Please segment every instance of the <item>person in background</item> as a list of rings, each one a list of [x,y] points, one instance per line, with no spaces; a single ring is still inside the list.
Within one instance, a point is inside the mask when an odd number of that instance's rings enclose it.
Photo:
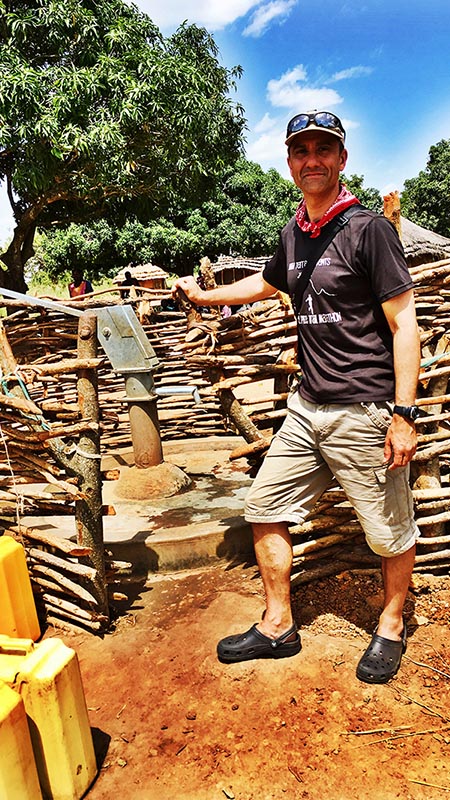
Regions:
[[[135,278],[134,278],[129,270],[125,270],[124,280],[120,283],[120,287],[124,287],[139,286],[139,281]],[[121,289],[121,298],[124,299],[129,297],[130,293],[129,288]]]
[[[76,268],[72,272],[72,281],[69,285],[69,296],[74,299],[76,299],[93,292],[93,288],[91,282],[87,279],[84,278],[83,273],[81,269]]]
[[[287,416],[271,445],[246,499],[245,517],[253,526],[255,552],[265,592],[266,606],[262,619],[245,632],[226,637],[217,644],[218,658],[227,663],[255,659],[293,656],[301,650],[301,640],[292,614],[290,591],[292,544],[288,524],[302,524],[322,494],[336,477],[355,510],[371,549],[380,556],[384,588],[384,601],[377,628],[355,671],[358,679],[370,683],[385,683],[397,673],[406,647],[407,633],[403,610],[415,557],[415,546],[419,531],[415,522],[408,467],[416,449],[415,420],[419,412],[415,404],[420,360],[420,346],[412,282],[396,230],[386,218],[364,208],[339,180],[346,163],[345,132],[340,120],[331,111],[299,113],[288,122],[285,144],[288,149],[288,164],[293,180],[304,195],[295,215],[282,230],[277,252],[261,271],[232,284],[205,291],[189,276],[175,282],[196,305],[242,304],[272,296],[277,290],[289,294],[297,322],[298,350],[301,379],[289,396]],[[328,241],[302,293],[300,277],[321,236]],[[352,206],[358,206],[330,242],[326,226]]]

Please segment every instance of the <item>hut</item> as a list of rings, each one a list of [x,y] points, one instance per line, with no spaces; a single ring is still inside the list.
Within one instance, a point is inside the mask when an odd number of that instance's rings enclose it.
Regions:
[[[434,232],[426,229],[401,216],[401,236],[405,252],[407,262],[409,267],[413,267],[421,264],[428,263],[450,258],[450,239]]]
[[[227,256],[221,255],[218,259],[212,266],[215,280],[218,285],[226,285],[230,284],[262,269],[268,259],[267,256],[254,258]]]
[[[161,290],[167,289],[167,279],[170,275],[159,267],[150,263],[134,266],[127,266],[120,271],[113,280],[113,284],[121,284],[125,279],[125,273],[128,272],[131,274],[132,278],[138,281],[138,286],[145,288]]]

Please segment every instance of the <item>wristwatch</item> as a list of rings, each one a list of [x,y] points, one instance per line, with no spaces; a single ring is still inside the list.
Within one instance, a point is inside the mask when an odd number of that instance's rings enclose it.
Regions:
[[[397,414],[409,420],[414,422],[421,414],[419,407],[415,405],[407,406],[394,405],[393,409],[393,413]]]

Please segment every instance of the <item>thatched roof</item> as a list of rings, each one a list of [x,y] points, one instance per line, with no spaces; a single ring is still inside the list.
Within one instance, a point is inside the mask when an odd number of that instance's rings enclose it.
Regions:
[[[436,261],[450,257],[450,239],[424,228],[401,216],[401,235],[406,257],[409,265],[411,266],[423,263]]]
[[[270,256],[252,258],[237,256],[239,257],[220,255],[216,263],[212,264],[212,268],[214,273],[229,269],[243,269],[252,272],[257,272],[261,270]]]
[[[125,273],[130,272],[132,277],[139,281],[152,280],[158,279],[159,280],[167,279],[170,275],[159,267],[150,263],[147,264],[139,265],[132,267],[124,267],[113,279],[113,283],[119,284],[125,280]]]

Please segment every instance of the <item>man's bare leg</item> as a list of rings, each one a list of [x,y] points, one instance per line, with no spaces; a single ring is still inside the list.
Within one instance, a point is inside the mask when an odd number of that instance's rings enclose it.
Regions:
[[[389,558],[382,557],[382,571],[384,586],[384,607],[380,617],[377,633],[382,637],[392,640],[400,640],[403,627],[403,609],[414,565],[416,545],[400,555]]]
[[[271,638],[277,638],[291,628],[293,624],[290,591],[290,578],[293,559],[291,537],[286,523],[252,523],[256,557],[263,583],[266,600],[266,609],[263,620],[257,626],[261,633]]]

